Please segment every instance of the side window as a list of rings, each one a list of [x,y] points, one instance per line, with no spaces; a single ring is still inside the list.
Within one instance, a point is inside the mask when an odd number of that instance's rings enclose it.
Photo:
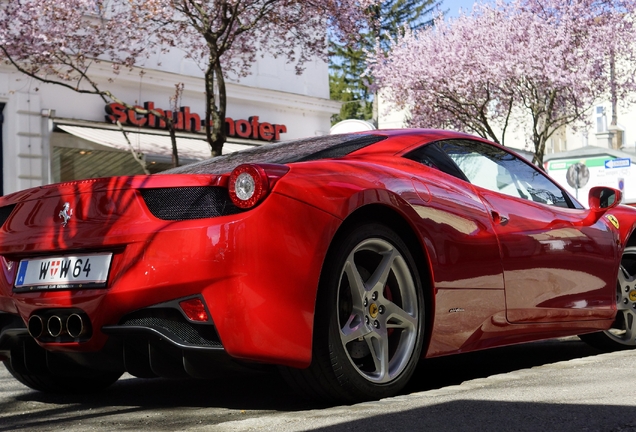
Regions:
[[[406,158],[413,160],[429,167],[434,168],[465,181],[469,181],[453,161],[448,158],[448,157],[436,143],[432,143],[420,147],[404,156]]]
[[[571,207],[570,203],[564,192],[539,170],[500,148],[476,141],[464,140],[450,140],[438,143],[439,147],[452,159],[470,182],[480,187],[507,195],[532,201],[562,207]]]

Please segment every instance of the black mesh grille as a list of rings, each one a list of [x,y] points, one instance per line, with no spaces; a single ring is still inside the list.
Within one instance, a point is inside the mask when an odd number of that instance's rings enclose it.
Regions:
[[[218,187],[178,187],[174,188],[146,189],[141,190],[142,197],[151,213],[156,217],[163,220],[183,220],[209,218],[235,214],[242,211],[232,203],[226,188]]]
[[[223,347],[213,326],[209,325],[195,325],[185,321],[179,312],[170,310],[159,310],[147,310],[124,319],[120,325],[147,327],[166,330],[173,334],[187,344],[199,346]],[[152,316],[153,312],[165,316]]]
[[[5,207],[0,207],[0,228],[5,223],[14,209],[16,205],[14,204],[15,205],[3,206]]]

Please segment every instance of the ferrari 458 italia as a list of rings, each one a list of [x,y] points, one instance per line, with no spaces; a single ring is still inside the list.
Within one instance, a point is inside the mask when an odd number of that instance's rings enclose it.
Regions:
[[[223,370],[259,364],[276,365],[291,384],[311,397],[344,403],[396,395],[410,378],[419,360],[534,340],[575,335],[602,349],[633,348],[636,336],[636,210],[620,205],[621,191],[606,187],[591,188],[586,208],[543,172],[506,148],[466,134],[432,130],[395,130],[319,137],[264,146],[173,169],[158,175],[89,179],[28,189],[0,198],[0,358],[14,378],[37,391],[82,392],[106,388],[126,372],[138,377],[210,377]]]

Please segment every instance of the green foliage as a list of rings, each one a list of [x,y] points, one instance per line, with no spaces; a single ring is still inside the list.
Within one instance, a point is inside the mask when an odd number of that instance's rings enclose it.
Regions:
[[[441,7],[442,0],[388,0],[370,8],[370,12],[373,18],[374,26],[372,23],[371,35],[373,40],[379,39],[380,44],[385,52],[388,48],[389,38],[395,39],[398,35],[402,35],[404,26],[407,25],[413,30],[431,26],[433,23],[433,14],[437,8]]]
[[[374,94],[369,90],[369,86],[372,82],[372,77],[364,75],[367,67],[367,52],[375,50],[376,42],[386,52],[390,41],[403,33],[406,24],[412,29],[417,29],[432,25],[434,11],[440,7],[442,0],[387,0],[375,6],[370,7],[367,11],[371,23],[360,34],[354,42],[330,41],[330,91],[331,99],[345,102],[339,115],[332,116],[332,123],[347,119],[357,119],[370,120],[374,117],[373,108],[373,102]]]
[[[368,120],[372,118],[372,114],[373,106],[372,102],[367,99],[360,99],[351,89],[353,84],[343,75],[330,74],[330,96],[332,100],[338,100],[343,101],[343,105],[339,114],[332,116],[331,120],[332,125],[346,119],[353,119]]]

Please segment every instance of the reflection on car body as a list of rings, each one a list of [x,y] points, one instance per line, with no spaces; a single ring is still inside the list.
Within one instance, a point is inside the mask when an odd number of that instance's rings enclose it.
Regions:
[[[466,134],[433,130],[392,130],[318,137],[266,146],[181,167],[156,175],[81,180],[22,191],[0,198],[0,357],[14,377],[33,389],[54,392],[96,391],[114,383],[124,371],[140,377],[211,378],[225,370],[276,364],[290,384],[310,397],[344,403],[396,395],[411,377],[419,359],[551,337],[578,335],[593,345],[610,350],[635,346],[636,262],[635,210],[619,205],[621,192],[610,188],[592,188],[587,209],[541,171],[506,148]]]

